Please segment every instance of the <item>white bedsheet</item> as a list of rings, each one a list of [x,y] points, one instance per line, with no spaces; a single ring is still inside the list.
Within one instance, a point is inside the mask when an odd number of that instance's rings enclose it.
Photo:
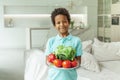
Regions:
[[[120,60],[115,60],[117,61],[113,60],[115,61],[110,61],[100,62],[102,65],[104,67],[120,75]]]
[[[119,75],[111,71],[106,68],[102,67],[102,71],[98,73],[89,71],[82,68],[81,68],[77,70],[79,75],[83,77],[89,78],[91,80],[120,80],[120,79]]]
[[[46,75],[47,76],[48,67],[46,66],[45,61],[45,57],[43,52],[38,50],[33,52],[32,51],[32,55],[30,52],[30,55],[27,60],[26,62],[25,75],[24,80],[45,80],[47,79]],[[116,73],[111,71],[108,69],[104,67],[102,67],[101,70],[102,71],[98,73],[89,71],[82,68],[78,68],[77,70],[78,76],[78,80],[120,80],[119,74]]]

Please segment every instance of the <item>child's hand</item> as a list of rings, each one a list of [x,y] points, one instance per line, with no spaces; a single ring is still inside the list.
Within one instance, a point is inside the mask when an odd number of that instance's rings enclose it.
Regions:
[[[81,62],[81,56],[79,56],[75,58],[77,61],[78,66],[77,66],[79,69]]]

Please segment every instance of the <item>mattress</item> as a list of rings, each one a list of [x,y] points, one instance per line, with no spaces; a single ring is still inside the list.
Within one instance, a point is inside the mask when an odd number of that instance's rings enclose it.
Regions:
[[[112,71],[104,67],[102,67],[101,70],[101,72],[96,73],[98,72],[93,72],[86,70],[82,68],[79,68],[77,71],[78,75],[89,79],[92,80],[120,80],[119,74],[115,73]]]
[[[100,62],[101,65],[106,68],[109,69],[109,70],[114,72],[120,75],[120,60],[113,60],[115,61],[110,61]]]
[[[106,61],[104,62],[99,62],[101,65],[100,69],[101,67],[101,72],[93,72],[86,70],[82,68],[81,68],[77,70],[78,74],[80,74],[80,76],[86,77],[90,79],[91,80],[120,80],[120,76],[119,78],[120,72],[120,61]]]
[[[36,51],[32,51],[28,52],[31,54],[28,56],[27,55],[26,64],[25,71],[25,75],[24,80],[45,80],[47,79],[47,75],[48,67],[45,62],[45,56],[43,51],[39,50],[34,50]],[[110,64],[108,65],[113,65],[113,62],[108,62],[110,63],[104,62],[100,63],[103,65],[104,65],[104,66],[101,66],[101,72],[95,72],[89,71],[81,67],[77,69],[78,76],[78,80],[120,80],[119,74],[113,71],[112,71],[106,67],[105,68],[105,64],[106,65]]]

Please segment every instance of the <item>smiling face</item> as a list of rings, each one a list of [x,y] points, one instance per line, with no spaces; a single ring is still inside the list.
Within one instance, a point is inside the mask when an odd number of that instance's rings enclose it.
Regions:
[[[61,14],[60,14],[56,16],[55,17],[55,27],[57,31],[58,31],[61,36],[63,36],[63,37],[68,35],[68,33],[69,25],[70,25],[66,16]]]

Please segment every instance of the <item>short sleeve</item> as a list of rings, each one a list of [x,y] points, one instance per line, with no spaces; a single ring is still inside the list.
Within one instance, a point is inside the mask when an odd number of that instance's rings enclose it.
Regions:
[[[48,39],[46,46],[45,54],[46,56],[53,52],[52,50],[52,46],[55,39],[53,36],[52,38]]]
[[[83,52],[82,51],[82,44],[80,39],[77,39],[77,41],[76,45],[77,43],[76,48],[76,56],[81,56]]]
[[[51,47],[50,42],[50,38],[47,42],[45,52],[46,57],[49,53],[50,55],[51,50],[50,52],[50,45]]]

